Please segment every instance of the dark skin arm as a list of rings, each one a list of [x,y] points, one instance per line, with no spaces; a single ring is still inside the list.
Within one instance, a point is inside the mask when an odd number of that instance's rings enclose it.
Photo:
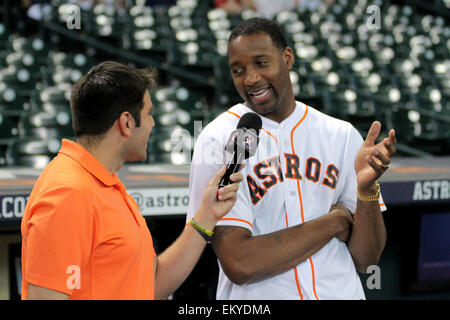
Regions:
[[[386,230],[378,201],[363,202],[358,199],[352,233],[348,244],[349,250],[353,258],[356,267],[359,272],[365,273],[368,266],[377,264],[378,263],[385,245],[387,236]],[[355,171],[357,175],[357,183],[359,192],[364,195],[374,195],[377,189],[375,183],[387,169],[391,157],[396,151],[395,145],[397,141],[395,135],[395,131],[391,129],[388,137],[384,139],[379,143],[375,145],[376,139],[380,133],[381,123],[375,121],[372,125],[365,140],[358,153],[355,159]]]
[[[331,208],[330,213],[305,223],[265,235],[253,236],[249,230],[241,227],[231,226],[221,226],[215,228],[215,235],[212,245],[226,275],[236,284],[242,284],[260,281],[284,272],[294,267],[308,258],[320,249],[334,237],[338,237],[341,241],[346,241],[350,233],[352,223],[352,219],[347,209],[340,205],[336,205]]]

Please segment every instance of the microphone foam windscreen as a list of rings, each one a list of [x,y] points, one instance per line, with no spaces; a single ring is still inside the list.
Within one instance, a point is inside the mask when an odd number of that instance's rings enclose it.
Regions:
[[[240,119],[237,125],[237,129],[242,128],[250,129],[254,129],[256,132],[259,136],[259,132],[262,127],[262,120],[259,115],[255,114],[257,113],[248,112],[243,115]]]

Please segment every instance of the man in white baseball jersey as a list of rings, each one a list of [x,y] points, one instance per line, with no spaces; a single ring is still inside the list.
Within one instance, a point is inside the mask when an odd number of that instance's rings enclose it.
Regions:
[[[391,130],[388,137],[375,145],[381,126],[379,122],[373,122],[365,141],[350,123],[333,118],[295,100],[289,76],[295,58],[278,26],[270,20],[255,18],[240,23],[230,35],[228,51],[230,69],[235,86],[244,102],[234,106],[205,127],[196,142],[190,176],[190,201],[187,220],[191,219],[201,202],[201,195],[211,177],[231,157],[223,150],[231,132],[235,129],[240,117],[247,112],[255,112],[262,117],[262,128],[259,135],[260,141],[256,155],[245,161],[246,165],[242,172],[246,186],[239,188],[236,205],[216,226],[212,244],[220,263],[217,299],[364,299],[365,295],[357,271],[365,272],[369,265],[377,264],[386,243],[386,232],[381,211],[385,209],[377,180],[389,167],[390,158],[395,152],[395,131]]]

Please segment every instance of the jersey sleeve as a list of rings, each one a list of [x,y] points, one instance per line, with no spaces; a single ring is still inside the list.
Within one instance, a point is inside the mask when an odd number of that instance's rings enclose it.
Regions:
[[[23,275],[26,281],[35,285],[61,292],[71,295],[77,285],[83,286],[83,274],[91,251],[94,221],[89,202],[81,192],[73,188],[63,187],[45,192],[32,207],[30,217],[27,223],[27,233],[25,250],[26,264],[23,271]],[[74,277],[79,276],[78,280]]]
[[[206,187],[215,174],[225,163],[225,159],[223,159],[223,154],[221,151],[221,145],[218,140],[201,134],[198,139],[195,145],[192,161],[190,168],[189,185],[189,202],[186,219],[187,223],[190,219],[194,217],[200,207]]]
[[[243,172],[244,180],[240,184],[239,189],[237,193],[237,199],[235,204],[228,214],[223,217],[217,224],[217,226],[237,226],[245,228],[253,232],[254,226],[254,222],[255,218],[254,215],[253,208],[250,202],[250,195],[248,191],[248,187],[246,178]]]
[[[346,149],[346,164],[347,162],[346,175],[344,181],[343,191],[341,193],[339,197],[338,202],[344,204],[353,214],[356,210],[357,198],[356,194],[357,186],[357,178],[356,173],[354,169],[354,162],[356,155],[360,148],[364,140],[358,131],[353,127],[351,127],[347,144]],[[380,194],[379,201],[381,212],[385,211],[387,209],[384,203],[381,193]]]

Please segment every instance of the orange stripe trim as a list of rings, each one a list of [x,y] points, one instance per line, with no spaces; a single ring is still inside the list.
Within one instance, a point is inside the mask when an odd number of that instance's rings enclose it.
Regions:
[[[385,205],[385,203],[381,203],[380,206],[381,207]]]
[[[278,144],[278,142],[277,138],[270,133],[270,132],[263,128],[261,129],[274,139],[277,144]]]
[[[298,291],[300,295],[300,299],[303,300],[303,296],[301,292],[301,289],[299,284],[298,275],[297,267],[295,267],[294,270],[296,283]]]
[[[306,108],[305,112],[303,116],[300,120],[294,127],[291,132],[291,142],[292,150],[293,154],[295,154],[293,134],[296,129],[303,121],[306,117],[308,112],[308,106],[306,106]],[[311,267],[313,288],[314,294],[317,300],[319,300],[319,299],[316,292],[315,283],[315,272],[311,256],[309,259]],[[304,224],[304,216],[302,199],[299,180],[297,180],[297,185],[300,203],[302,224],[303,222]],[[296,276],[297,288],[299,288],[298,277],[296,271]]]
[[[303,296],[301,290],[298,279],[298,274],[297,267],[294,267],[294,271],[296,282],[297,287],[300,297],[301,300],[303,300]],[[287,211],[285,211],[285,217],[286,225],[287,229],[289,227],[288,220]]]
[[[313,264],[311,256],[309,259],[312,271],[312,276],[313,288],[314,294],[317,300],[319,300],[319,299],[316,292],[315,283],[315,273]]]
[[[278,143],[278,141],[270,132],[263,128],[260,128],[269,135]],[[242,117],[237,114],[228,110],[226,112],[231,114],[239,118],[239,119]]]
[[[246,223],[252,227],[253,229],[253,225],[249,222],[245,220],[241,219],[233,218],[222,218],[219,220],[224,221],[237,221]]]
[[[226,112],[231,114],[235,116],[240,119],[242,117],[237,114],[228,110]]]
[[[306,108],[305,112],[303,116],[300,120],[293,128],[291,132],[291,139],[292,153],[295,154],[295,151],[293,141],[294,140],[293,137],[294,132],[296,129],[305,118],[308,112],[308,106],[306,106]],[[299,195],[300,202],[301,208],[301,213],[302,223],[304,223],[304,218],[302,201],[300,188],[299,181],[300,180],[297,180],[297,184]]]
[[[285,210],[285,215],[286,227],[288,228],[289,227],[288,222],[287,210],[286,212]]]

